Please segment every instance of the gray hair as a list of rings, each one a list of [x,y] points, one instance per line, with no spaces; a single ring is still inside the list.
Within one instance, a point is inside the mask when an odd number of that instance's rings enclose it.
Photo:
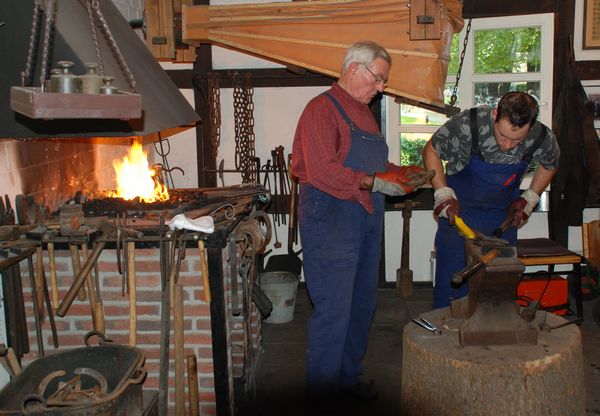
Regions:
[[[359,41],[352,45],[347,51],[344,58],[342,71],[346,71],[352,62],[356,62],[361,64],[368,65],[378,58],[381,58],[391,65],[391,58],[387,50],[378,44],[372,41]]]

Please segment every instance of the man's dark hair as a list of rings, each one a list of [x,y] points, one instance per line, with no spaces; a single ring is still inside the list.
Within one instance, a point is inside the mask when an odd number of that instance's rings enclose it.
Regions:
[[[539,113],[539,108],[536,99],[530,95],[524,92],[516,92],[510,92],[502,96],[497,106],[497,113],[496,122],[499,122],[503,117],[507,117],[511,124],[520,127],[522,127],[527,124],[533,125],[537,118]]]

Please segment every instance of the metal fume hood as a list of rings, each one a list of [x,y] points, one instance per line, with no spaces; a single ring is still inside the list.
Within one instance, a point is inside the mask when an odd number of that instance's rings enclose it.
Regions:
[[[100,8],[136,82],[136,92],[142,96],[142,118],[127,120],[111,119],[56,119],[50,120],[32,119],[11,110],[9,100],[11,86],[21,86],[21,74],[25,69],[35,0],[6,0],[0,2],[0,34],[0,54],[3,58],[0,72],[0,138],[14,138],[61,137],[65,138],[143,136],[161,133],[166,136],[172,131],[194,126],[199,117],[121,14],[111,0],[99,0]],[[72,61],[75,65],[73,72],[79,75],[85,72],[84,63],[98,62],[85,3],[79,0],[57,0],[52,43],[49,47],[48,69],[57,67],[58,61]],[[119,90],[128,91],[128,82],[106,39],[97,27],[99,43],[105,75],[114,77],[114,84]],[[34,47],[33,86],[40,86],[40,68],[42,57],[42,45],[38,44]],[[43,26],[43,20],[37,24]]]

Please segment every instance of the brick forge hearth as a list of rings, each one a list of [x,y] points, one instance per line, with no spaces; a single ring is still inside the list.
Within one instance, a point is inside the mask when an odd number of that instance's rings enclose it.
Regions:
[[[228,263],[230,243],[226,232],[221,232],[222,239],[216,238],[211,251],[211,238],[207,241],[212,300],[209,304],[205,299],[205,288],[202,282],[200,252],[196,245],[190,244],[185,251],[177,283],[182,286],[183,297],[184,357],[195,356],[197,361],[199,401],[200,415],[235,414],[235,404],[234,380],[251,380],[261,343],[261,322],[257,309],[253,303],[248,304],[252,351],[245,344],[243,312],[236,316],[234,312],[240,308],[239,304],[232,304],[232,269]],[[137,334],[137,346],[145,355],[148,374],[143,386],[147,390],[159,390],[160,352],[161,294],[160,251],[158,247],[142,247],[139,243],[135,250]],[[107,248],[101,253],[98,262],[100,288],[105,318],[106,338],[125,345],[129,344],[129,295],[123,292],[123,277],[118,271],[116,248]],[[93,329],[90,302],[76,299],[64,317],[54,316],[58,335],[59,350],[54,348],[49,319],[45,318],[42,325],[43,345],[46,355],[83,345],[84,335]],[[23,356],[22,365],[26,365],[39,357],[31,290],[26,262],[21,262],[21,269],[24,299],[27,318],[30,352]],[[55,252],[56,271],[58,279],[59,299],[63,298],[75,278],[69,248],[57,246]],[[175,377],[173,316],[171,316],[168,404],[168,414],[175,414]],[[42,261],[49,284],[49,256],[45,246]],[[189,389],[186,370],[185,385],[185,414],[189,414]],[[243,283],[239,274],[236,278],[237,288],[243,288]],[[236,264],[241,264],[239,248],[236,252]],[[233,298],[239,302],[243,300],[241,292]],[[235,383],[247,389],[248,383]]]

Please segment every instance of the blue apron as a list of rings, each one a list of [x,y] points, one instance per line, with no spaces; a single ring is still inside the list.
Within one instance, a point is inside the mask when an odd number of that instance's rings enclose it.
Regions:
[[[476,109],[471,109],[472,154],[470,161],[465,168],[456,174],[447,176],[447,185],[455,191],[461,208],[460,215],[468,226],[489,236],[507,218],[507,209],[512,201],[520,195],[519,184],[531,161],[533,153],[541,144],[546,135],[545,125],[534,143],[518,164],[509,164],[489,163],[484,160],[479,149],[479,140],[476,122]],[[438,308],[449,306],[450,300],[466,296],[468,292],[468,278],[458,287],[451,283],[452,275],[465,267],[464,238],[460,236],[455,227],[451,226],[446,218],[439,218],[435,240],[436,258],[436,268],[433,307]],[[508,240],[511,245],[516,245],[517,231],[516,227],[510,227],[501,238]]]
[[[356,384],[362,371],[362,360],[366,352],[370,325],[375,311],[380,257],[385,195],[378,193],[372,193],[374,213],[370,214],[357,202],[338,199],[308,184],[301,184],[299,190],[299,226],[303,248],[303,263],[305,280],[314,309],[308,323],[307,373],[307,392],[317,395],[326,395],[344,386]],[[385,170],[387,165],[388,147],[382,135],[363,131],[357,128],[336,99],[328,93],[324,95],[331,101],[350,128],[351,146],[343,166],[371,174]]]

